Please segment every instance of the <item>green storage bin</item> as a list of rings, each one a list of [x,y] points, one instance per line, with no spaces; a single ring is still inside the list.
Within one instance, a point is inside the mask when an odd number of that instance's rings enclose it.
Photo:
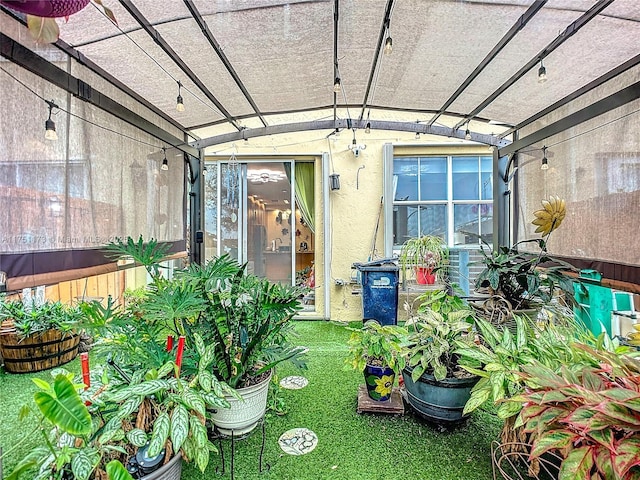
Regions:
[[[611,337],[611,315],[613,308],[613,298],[611,288],[601,286],[600,282],[602,277],[600,273],[594,270],[580,270],[579,282],[574,283],[574,297],[576,304],[574,307],[574,315],[576,319],[581,322],[595,335],[599,335],[602,331],[606,331],[607,335]]]

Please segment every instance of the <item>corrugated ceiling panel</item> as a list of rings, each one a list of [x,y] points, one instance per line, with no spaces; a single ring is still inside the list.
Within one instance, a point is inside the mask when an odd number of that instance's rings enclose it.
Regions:
[[[640,23],[632,23],[615,18],[599,16],[586,25],[578,34],[570,38],[544,60],[548,81],[542,84],[537,83],[537,69],[532,70],[481,113],[491,118],[501,114],[503,119],[517,121],[527,118],[550,105],[629,59],[640,53]],[[509,106],[517,106],[517,109],[509,110]],[[627,41],[619,41],[625,35]]]
[[[131,39],[123,36],[108,39],[79,48],[82,53],[159,108],[183,124],[198,124],[218,120],[222,118],[216,109],[184,74],[151,39],[143,30],[128,34]],[[177,83],[173,78],[181,80],[185,87],[181,93],[189,108],[183,112],[176,112]],[[189,92],[195,93],[202,102],[195,99]],[[141,49],[148,54],[142,54]]]
[[[339,68],[344,94],[338,97],[338,104],[348,103],[361,105],[365,100],[366,87],[374,60],[375,49],[385,12],[386,0],[354,0],[340,2],[338,41],[339,45],[338,52]],[[350,113],[352,117],[357,118],[360,114],[360,109],[353,109]],[[327,103],[332,103],[331,97]],[[372,97],[370,93],[370,102]],[[372,90],[372,94],[376,93]]]
[[[289,5],[209,15],[205,17],[209,28],[215,36],[260,109],[265,112],[297,109],[327,104],[333,98],[332,91],[333,82],[332,9],[328,2]],[[196,2],[199,8],[203,2]]]
[[[414,1],[402,1],[395,7],[391,23],[391,32],[394,43],[393,55],[383,58],[375,103],[388,106],[438,110],[525,10],[523,7],[496,7],[465,3]]]
[[[558,10],[545,8],[531,20],[472,83],[451,107],[452,112],[469,113],[506,81],[525,64],[535,56],[572,22],[580,16],[583,12]],[[507,116],[495,117],[501,120],[516,123],[527,116],[521,109],[521,102],[512,103],[503,113]],[[532,87],[537,86],[536,79],[533,79]],[[481,111],[480,116],[486,117],[487,113]],[[496,7],[483,7],[492,10]],[[527,95],[531,93],[527,88]],[[534,71],[537,75],[537,66]]]

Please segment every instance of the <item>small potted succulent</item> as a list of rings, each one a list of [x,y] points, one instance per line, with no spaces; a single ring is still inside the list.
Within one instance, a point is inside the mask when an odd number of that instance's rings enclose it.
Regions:
[[[395,325],[382,325],[374,320],[368,320],[361,329],[351,329],[351,334],[348,341],[349,353],[344,362],[355,370],[363,372],[368,395],[372,399],[376,401],[385,401],[390,400],[396,375],[400,373],[405,365],[405,359],[402,353],[403,341],[407,334],[407,330],[403,327]]]
[[[434,284],[437,278],[436,275],[438,270],[442,269],[448,261],[448,249],[444,240],[440,236],[426,235],[409,239],[402,245],[399,256],[399,266],[403,272],[413,268],[417,284]]]

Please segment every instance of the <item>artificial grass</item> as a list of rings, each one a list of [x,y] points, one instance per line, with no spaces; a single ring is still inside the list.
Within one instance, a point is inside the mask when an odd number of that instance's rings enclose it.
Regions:
[[[492,477],[490,446],[492,440],[497,439],[502,422],[487,412],[474,412],[465,424],[443,431],[414,416],[409,409],[404,416],[356,413],[358,385],[363,382],[362,374],[343,368],[349,331],[343,325],[327,322],[297,322],[296,329],[300,335],[298,342],[309,347],[308,370],[301,372],[290,366],[278,367],[278,378],[301,374],[309,378],[309,385],[301,390],[280,390],[289,412],[284,416],[268,415],[265,426],[266,438],[263,461],[271,467],[261,474],[258,470],[262,435],[259,427],[249,437],[235,442],[235,479],[248,480],[269,478],[281,480],[391,480],[408,478],[417,480],[488,479]],[[23,401],[31,400],[35,387],[27,375],[2,375],[0,440],[5,450],[29,430],[18,423],[17,414]],[[315,432],[319,439],[317,447],[310,453],[300,456],[286,455],[276,443],[282,433],[295,427],[305,427]],[[220,477],[221,456],[212,454],[209,466],[203,474],[191,464],[183,466],[182,480],[196,480],[216,478],[230,478],[230,439],[222,442],[225,454],[226,472]],[[22,449],[20,454],[10,455],[4,461],[6,474],[27,450]],[[76,359],[66,367],[78,371],[80,363]],[[39,438],[29,439],[29,448],[38,443]],[[41,372],[39,378],[47,378],[49,372]]]

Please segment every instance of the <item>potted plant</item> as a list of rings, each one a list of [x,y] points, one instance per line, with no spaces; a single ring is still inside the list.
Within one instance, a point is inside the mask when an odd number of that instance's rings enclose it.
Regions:
[[[523,240],[511,246],[501,246],[494,251],[485,242],[481,247],[483,269],[476,279],[475,288],[488,290],[489,297],[477,310],[495,323],[504,323],[511,319],[511,312],[515,311],[534,320],[542,306],[551,302],[559,292],[564,292],[566,300],[570,302],[573,297],[573,279],[564,274],[569,271],[576,271],[571,264],[551,257],[547,251],[547,243],[551,232],[559,227],[566,214],[565,201],[553,196],[548,200],[543,200],[543,209],[534,212],[535,218],[533,223],[538,226],[537,233],[542,233],[542,238]],[[538,251],[522,251],[520,247],[534,245]]]
[[[405,365],[405,359],[401,353],[403,340],[406,336],[407,330],[403,327],[395,325],[382,325],[374,320],[368,320],[361,329],[351,329],[352,332],[348,341],[349,353],[344,362],[355,370],[363,372],[368,395],[372,399],[376,401],[386,401],[390,399],[396,375],[400,373]]]
[[[409,239],[402,245],[399,256],[399,264],[404,273],[408,269],[414,269],[416,280],[418,284],[434,284],[436,280],[436,272],[444,266],[448,260],[448,249],[444,240],[440,236],[425,235]]]
[[[73,373],[58,371],[52,384],[39,380],[34,380],[41,390],[34,395],[40,418],[39,426],[46,438],[46,446],[37,449],[21,461],[9,478],[13,480],[27,477],[34,469],[38,472],[35,479],[64,478],[68,480],[102,479],[121,480],[132,479],[131,472],[136,478],[174,480],[180,479],[181,460],[194,461],[200,470],[204,471],[209,461],[209,452],[217,450],[207,437],[205,422],[207,407],[223,408],[229,405],[222,394],[234,391],[221,383],[210,374],[210,367],[213,360],[213,345],[205,346],[201,338],[197,337],[197,373],[187,376],[179,375],[180,370],[172,360],[157,369],[143,370],[132,364],[119,365],[109,360],[110,367],[96,369],[91,376],[91,387],[79,392],[85,385],[73,382]],[[54,426],[54,439],[49,438],[47,422]]]
[[[417,299],[420,303],[416,314],[411,316],[407,324],[408,331],[406,353],[406,365],[403,371],[403,377],[409,404],[423,417],[441,423],[454,423],[464,419],[463,408],[469,397],[471,389],[479,378],[460,368],[458,364],[457,342],[472,343],[473,312],[459,296],[442,291],[427,291]]]
[[[571,365],[561,367],[559,373],[537,362],[523,368],[527,391],[512,400],[524,405],[515,426],[522,426],[532,437],[530,458],[537,458],[549,451],[557,452],[562,459],[558,480],[622,479],[629,480],[640,478],[640,364],[640,360],[629,355],[598,350],[583,344],[575,344],[574,348],[584,351],[587,355],[596,360],[596,364],[573,369]]]
[[[213,422],[223,434],[242,435],[252,430],[265,413],[269,382],[273,367],[288,359],[303,368],[301,358],[305,348],[291,345],[290,340],[294,333],[291,319],[301,308],[299,299],[306,289],[271,283],[265,279],[246,273],[246,265],[241,266],[227,255],[213,259],[203,266],[192,264],[186,270],[175,272],[171,280],[163,277],[157,264],[165,255],[166,249],[152,240],[148,243],[119,240],[106,247],[114,259],[130,257],[145,267],[153,279],[144,296],[130,306],[130,311],[111,322],[113,343],[125,359],[137,356],[151,366],[165,359],[167,354],[156,341],[157,337],[169,333],[185,336],[187,345],[194,345],[196,334],[202,335],[205,345],[214,345],[212,375],[236,390],[242,399],[228,392],[226,398],[231,405],[229,409],[216,409],[212,414]],[[185,372],[192,368],[194,348],[186,348],[184,363]],[[140,342],[130,342],[131,336],[140,336]]]
[[[80,309],[74,306],[68,306],[58,301],[54,302],[49,301],[39,304],[32,302],[25,303],[20,300],[7,300],[4,296],[0,300],[0,350],[4,360],[5,368],[8,372],[17,373],[33,372],[52,368],[71,361],[77,354],[80,337],[76,332],[81,315]]]
[[[218,378],[237,390],[241,397],[241,402],[229,396],[230,409],[219,409],[212,414],[212,421],[223,435],[241,435],[250,432],[265,414],[269,383],[273,367],[284,361],[291,361],[300,368],[306,367],[302,359],[306,348],[290,344],[290,340],[294,335],[292,318],[301,308],[299,299],[306,289],[271,283],[267,280],[245,273],[246,265],[241,266],[227,255],[210,260],[205,266],[191,265],[188,270],[180,274],[180,278],[196,290],[204,306],[195,324],[187,326],[187,336],[190,330],[201,332],[206,342],[215,345],[213,371]]]

